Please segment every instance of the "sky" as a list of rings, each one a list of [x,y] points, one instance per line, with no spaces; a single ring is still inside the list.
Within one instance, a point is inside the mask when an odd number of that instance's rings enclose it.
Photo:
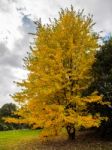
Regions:
[[[53,19],[54,18],[58,18],[58,13],[62,7],[63,8],[70,7],[72,3],[75,10],[84,9],[84,13],[87,15],[89,13],[93,15],[93,19],[96,23],[94,30],[97,32],[103,31],[102,36],[106,36],[111,33],[112,33],[112,0],[0,0],[0,106],[1,106],[6,103],[14,102],[9,95],[14,93],[19,90],[16,85],[12,82],[15,81],[21,81],[21,80],[26,78],[27,76],[27,71],[23,68],[24,63],[23,58],[28,55],[26,53],[30,51],[29,47],[33,41],[35,37],[28,33],[34,33],[36,32],[36,28],[33,22],[34,21],[40,18],[41,18],[43,23],[49,23],[49,18]]]

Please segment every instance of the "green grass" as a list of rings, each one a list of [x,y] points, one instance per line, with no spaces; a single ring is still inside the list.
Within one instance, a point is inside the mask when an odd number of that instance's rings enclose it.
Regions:
[[[16,150],[18,146],[20,143],[24,143],[25,141],[25,143],[29,142],[29,141],[37,138],[40,131],[38,130],[15,130],[11,131],[0,131],[0,150]]]
[[[15,130],[11,131],[1,131],[0,134],[0,150],[58,150],[56,149],[61,150],[112,150],[112,138],[107,139],[103,140],[95,135],[98,135],[93,133],[93,132],[88,131],[80,132],[77,133],[76,141],[70,142],[72,141],[67,140],[67,137],[65,136],[55,138],[50,140],[51,141],[44,142],[40,142],[38,139],[38,137],[40,130]]]

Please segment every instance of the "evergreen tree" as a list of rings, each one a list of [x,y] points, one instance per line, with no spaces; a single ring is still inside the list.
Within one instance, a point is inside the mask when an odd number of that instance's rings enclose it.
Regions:
[[[97,52],[96,56],[96,60],[94,64],[93,65],[93,69],[95,81],[94,86],[100,94],[103,94],[103,99],[104,99],[111,102],[112,98],[112,39],[111,36],[108,40],[104,41],[104,43],[101,47],[99,51]]]
[[[93,76],[94,80],[91,85],[89,91],[90,92],[97,90],[100,96],[101,94],[104,102],[109,103],[109,105],[105,105],[97,104],[91,105],[90,109],[91,110],[89,111],[98,112],[102,115],[100,116],[108,117],[108,120],[103,121],[100,127],[101,127],[103,136],[105,136],[106,132],[106,130],[112,126],[112,118],[111,120],[112,112],[112,37],[109,37],[108,40],[104,40],[102,45],[99,51],[97,51],[96,56],[96,60],[93,65]]]

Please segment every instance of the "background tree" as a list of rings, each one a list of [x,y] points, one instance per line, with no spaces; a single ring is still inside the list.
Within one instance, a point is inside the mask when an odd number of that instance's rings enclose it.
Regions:
[[[97,113],[93,115],[88,112],[87,104],[94,102],[102,103],[102,98],[95,93],[88,96],[84,96],[83,93],[88,87],[91,83],[92,79],[91,68],[95,58],[96,49],[98,48],[98,35],[92,31],[92,27],[94,24],[92,20],[91,16],[83,16],[83,11],[78,13],[71,8],[60,11],[58,20],[54,19],[49,25],[43,25],[41,22],[37,23],[37,31],[35,40],[35,44],[32,49],[31,54],[26,58],[25,65],[27,70],[29,71],[27,79],[17,84],[17,85],[22,87],[22,91],[17,93],[13,96],[14,100],[20,104],[21,106],[17,113],[22,117],[18,119],[20,120],[8,118],[7,121],[11,122],[22,123],[24,122],[33,125],[34,128],[40,127],[43,128],[41,136],[52,136],[57,135],[61,132],[63,128],[66,128],[70,139],[75,139],[75,129],[79,129],[82,125],[87,128],[94,126],[99,126],[102,118]]]
[[[17,125],[12,124],[14,123],[10,124],[5,122],[3,118],[6,117],[14,117],[15,115],[14,116],[14,111],[18,110],[17,109],[17,106],[15,104],[11,103],[6,103],[8,104],[4,104],[0,109],[0,130],[7,130],[14,129]]]
[[[91,106],[92,111],[99,112],[100,112],[101,115],[109,118],[108,121],[103,121],[101,126],[103,129],[103,135],[104,135],[107,129],[107,128],[112,126],[112,118],[111,120],[112,114],[112,37],[107,38],[109,39],[103,41],[103,45],[101,47],[99,51],[97,51],[96,56],[96,60],[94,64],[93,65],[93,75],[94,81],[91,85],[91,89],[90,87],[89,92],[91,92],[95,90],[97,90],[99,94],[103,96],[103,100],[104,102],[108,102],[110,103],[109,107],[108,105],[103,105],[97,104],[97,105],[95,104]]]
[[[6,130],[22,129],[32,128],[31,127],[24,123],[25,124],[21,124],[9,123],[5,121],[5,118],[10,117],[16,118],[16,119],[20,117],[16,114],[14,113],[16,112],[18,108],[15,104],[11,103],[7,103],[3,105],[0,109],[0,129],[1,131]]]
[[[13,113],[17,110],[17,106],[15,104],[11,103],[6,103],[8,104],[5,104],[1,107],[0,112],[0,116],[5,116],[3,117],[8,116],[13,116],[14,114]]]

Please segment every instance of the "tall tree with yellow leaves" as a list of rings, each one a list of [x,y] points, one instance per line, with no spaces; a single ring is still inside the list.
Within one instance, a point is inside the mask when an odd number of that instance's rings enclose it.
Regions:
[[[68,134],[70,139],[75,139],[75,130],[83,126],[83,127],[87,128],[95,126],[98,127],[102,119],[99,114],[94,114],[88,113],[88,104],[94,102],[98,103],[102,103],[102,99],[101,96],[97,96],[96,92],[88,96],[84,96],[83,93],[88,87],[91,83],[92,79],[91,71],[91,67],[95,59],[95,54],[98,47],[98,35],[93,32],[92,28],[94,24],[91,16],[84,16],[82,11],[77,13],[71,6],[71,9],[62,9],[59,13],[59,18],[51,21],[49,25],[43,25],[40,21],[37,25],[37,31],[35,40],[35,44],[25,62],[25,66],[29,73],[27,79],[19,83],[16,84],[22,88],[22,90],[16,93],[13,97],[15,101],[19,103],[22,107],[17,112],[19,116],[21,116],[18,120],[7,118],[7,121],[12,122],[22,123],[26,123],[30,124],[35,128],[39,127],[43,128],[41,135],[44,136],[56,136],[65,128]]]

